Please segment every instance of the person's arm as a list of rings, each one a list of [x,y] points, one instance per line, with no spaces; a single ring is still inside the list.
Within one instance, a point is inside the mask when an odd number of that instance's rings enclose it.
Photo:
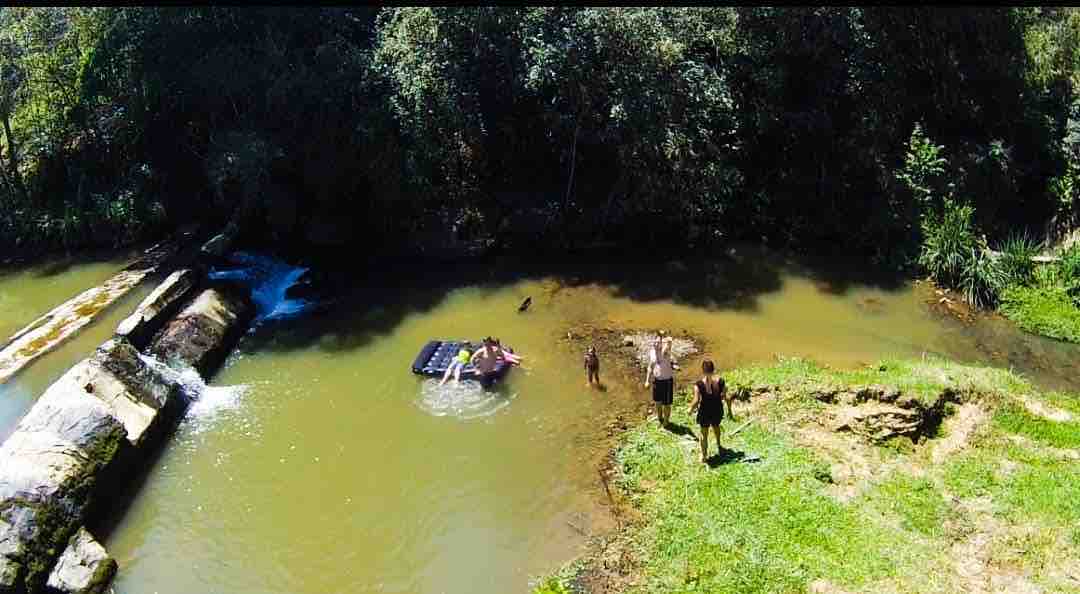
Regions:
[[[470,358],[470,361],[469,359],[470,364],[475,364],[475,362],[480,355],[483,351],[483,347],[474,352]]]
[[[689,406],[689,413],[695,413],[700,404],[701,396],[697,383],[693,388],[693,398]]]
[[[652,378],[653,369],[654,365],[650,362],[647,369],[647,374],[644,383],[645,387],[649,386],[650,382]]]
[[[734,413],[732,405],[733,403],[733,399],[731,391],[729,391],[725,381],[722,390],[721,395],[724,401],[726,401],[728,408],[729,417],[734,421],[735,419]]]

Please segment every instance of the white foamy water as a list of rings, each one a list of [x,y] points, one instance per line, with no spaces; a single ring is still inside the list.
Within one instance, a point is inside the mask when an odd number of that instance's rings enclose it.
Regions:
[[[451,416],[466,420],[489,416],[507,406],[516,397],[516,393],[508,395],[501,394],[496,391],[485,391],[477,381],[463,380],[458,384],[452,379],[440,387],[438,379],[428,379],[422,382],[420,395],[416,402],[417,407],[434,416]]]
[[[191,403],[185,417],[205,422],[213,419],[222,412],[239,408],[243,397],[251,387],[245,384],[230,386],[208,386],[196,370],[189,367],[179,371],[150,355],[140,353],[140,358],[152,369],[168,382],[177,384]]]

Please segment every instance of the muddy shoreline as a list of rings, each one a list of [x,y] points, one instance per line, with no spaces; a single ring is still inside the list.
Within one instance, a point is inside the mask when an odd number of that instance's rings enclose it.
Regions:
[[[664,333],[678,340],[692,343],[697,351],[679,358],[673,358],[676,368],[676,391],[683,389],[685,383],[695,376],[702,360],[708,356],[708,340],[688,329],[674,325],[664,328],[623,328],[585,323],[567,328],[560,340],[569,348],[583,353],[590,346],[595,346],[601,361],[601,389],[593,388],[611,402],[600,437],[591,446],[591,450],[585,463],[596,470],[597,478],[590,489],[595,506],[590,515],[588,529],[572,526],[587,539],[586,551],[571,562],[574,591],[592,594],[612,594],[625,591],[631,584],[636,566],[628,545],[628,533],[643,520],[630,501],[625,490],[618,485],[618,466],[616,454],[628,431],[640,423],[655,418],[650,389],[643,385],[645,370],[637,356],[637,348],[626,341],[627,335]]]

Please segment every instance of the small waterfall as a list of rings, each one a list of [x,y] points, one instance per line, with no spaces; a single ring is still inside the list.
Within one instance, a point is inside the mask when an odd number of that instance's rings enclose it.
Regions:
[[[187,412],[187,418],[206,420],[214,418],[220,411],[238,409],[242,397],[250,387],[244,384],[232,386],[208,386],[195,369],[187,367],[182,370],[175,369],[151,355],[140,353],[139,358],[169,383],[178,385],[191,404]]]
[[[233,280],[241,283],[250,288],[252,298],[256,306],[256,313],[253,326],[267,320],[292,318],[310,309],[316,304],[310,300],[289,298],[286,295],[289,288],[297,284],[298,280],[307,272],[309,268],[292,266],[269,256],[244,252],[235,252],[229,255],[229,262],[238,267],[225,270],[214,270],[209,273],[209,278],[215,280]]]

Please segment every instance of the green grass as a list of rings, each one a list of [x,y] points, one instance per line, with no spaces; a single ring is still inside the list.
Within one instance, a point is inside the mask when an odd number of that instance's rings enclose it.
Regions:
[[[1021,405],[1014,403],[1009,403],[1000,407],[994,414],[994,424],[1007,432],[1021,435],[1053,447],[1062,448],[1080,448],[1080,423],[1055,421],[1031,414]]]
[[[549,577],[542,580],[533,590],[533,594],[569,594],[570,591],[565,587],[561,581],[554,577]]]
[[[861,509],[835,501],[823,492],[828,476],[828,467],[809,450],[794,446],[781,436],[753,424],[724,445],[731,450],[762,456],[760,463],[735,462],[708,468],[696,462],[697,443],[680,444],[681,438],[649,424],[635,430],[617,455],[628,489],[638,493],[638,503],[650,522],[640,534],[648,592],[790,592],[803,590],[808,582],[820,578],[851,587],[897,575],[904,565],[933,554],[904,532],[873,525]],[[690,420],[676,415],[675,421],[685,424]]]
[[[973,449],[950,460],[945,467],[943,473],[944,483],[951,493],[960,498],[972,498],[985,496],[1000,490],[1001,485],[998,462],[1000,457],[982,449]]]
[[[755,366],[734,370],[724,376],[734,388],[751,388],[761,386],[777,387],[798,392],[806,392],[826,387],[844,387],[853,388],[872,385],[880,385],[899,389],[903,394],[914,397],[928,405],[946,389],[976,395],[996,393],[1018,394],[1033,391],[1032,385],[1022,377],[1007,370],[963,365],[934,357],[928,357],[922,360],[887,359],[855,370],[834,370],[801,358],[784,358],[773,366]]]
[[[1052,393],[1041,396],[1029,382],[1007,371],[961,365],[937,359],[881,362],[855,371],[838,371],[801,359],[781,359],[777,365],[739,369],[726,374],[730,381],[751,388],[765,386],[781,389],[785,397],[767,400],[755,413],[755,422],[723,442],[728,450],[761,457],[757,462],[732,461],[709,468],[697,462],[697,442],[645,423],[629,431],[615,457],[622,472],[619,481],[645,521],[628,532],[638,564],[638,592],[804,592],[819,578],[847,591],[952,592],[960,586],[950,552],[954,543],[992,525],[989,565],[1019,572],[1048,592],[1069,591],[1060,579],[1062,563],[1080,556],[1080,463],[1046,448],[1080,448],[1080,422],[1055,422],[1032,414],[1010,396],[1025,396],[1077,413],[1080,403],[1075,395]],[[845,503],[830,496],[830,467],[812,450],[795,443],[769,420],[825,407],[809,393],[824,386],[848,390],[874,384],[896,387],[907,393],[935,394],[947,389],[977,397],[993,414],[962,450],[936,465],[915,446],[891,449],[886,455],[903,466],[864,485],[860,495]],[[985,524],[958,501],[984,498],[995,521]],[[677,394],[673,421],[693,427],[685,410],[686,392]],[[564,594],[566,580],[542,582],[536,593]],[[726,433],[747,419],[725,424]],[[1010,435],[1026,437],[1018,443]]]
[[[897,472],[890,475],[887,480],[878,485],[865,496],[868,503],[877,509],[898,515],[905,529],[917,532],[925,536],[936,537],[944,536],[944,524],[950,513],[950,508],[942,494],[929,479]]]
[[[1080,312],[1062,286],[1011,286],[1003,291],[999,311],[1027,332],[1075,343],[1080,343]]]

